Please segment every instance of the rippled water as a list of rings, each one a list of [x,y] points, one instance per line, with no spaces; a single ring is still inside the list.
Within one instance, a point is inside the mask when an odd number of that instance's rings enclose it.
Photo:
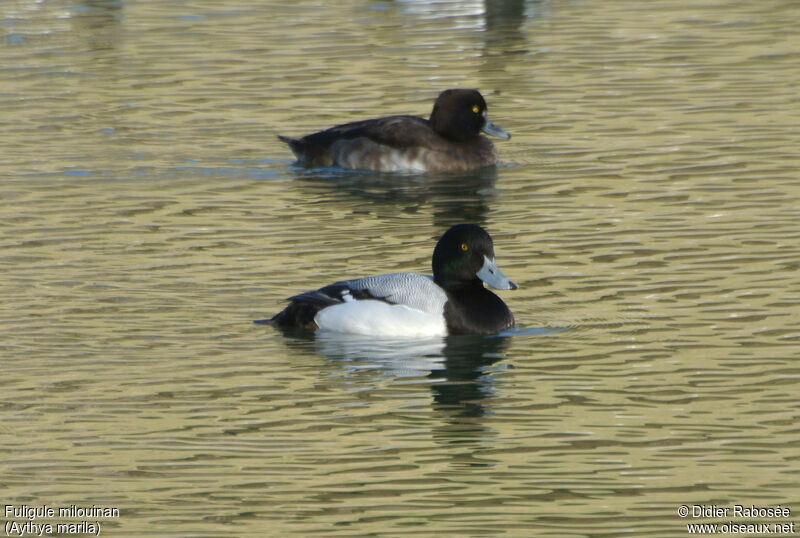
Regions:
[[[5,0],[0,7],[0,228],[0,357],[0,471],[3,505],[119,507],[120,518],[98,518],[106,536],[621,536],[684,536],[696,518],[678,518],[679,505],[788,505],[797,515],[800,318],[800,98],[800,6],[795,2],[446,2],[186,2]],[[396,271],[428,271],[432,247],[441,231],[461,220],[483,224],[495,238],[498,263],[521,289],[501,293],[516,315],[518,328],[496,337],[397,342],[333,336],[305,337],[250,324],[279,310],[286,296],[341,278]],[[299,169],[274,134],[297,135],[351,119],[399,113],[427,114],[438,91],[450,87],[479,87],[487,97],[492,118],[515,136],[498,144],[502,166],[465,176],[410,176]]]

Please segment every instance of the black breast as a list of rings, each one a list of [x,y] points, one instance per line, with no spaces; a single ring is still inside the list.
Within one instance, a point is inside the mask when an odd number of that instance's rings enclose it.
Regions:
[[[499,332],[514,325],[514,316],[505,303],[495,294],[482,287],[458,290],[457,292],[448,292],[448,299],[444,309],[444,314],[449,334],[491,334]]]

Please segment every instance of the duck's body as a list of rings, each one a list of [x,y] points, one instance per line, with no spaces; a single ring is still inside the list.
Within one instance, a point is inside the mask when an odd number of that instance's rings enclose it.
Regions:
[[[307,292],[290,298],[291,304],[271,320],[274,324],[282,326],[295,326],[349,333],[388,336],[433,336],[446,334],[443,313],[447,297],[444,291],[428,276],[412,273],[395,273],[337,282],[314,291]]]
[[[464,171],[497,164],[497,157],[494,146],[489,139],[481,135],[481,131],[503,138],[510,138],[509,134],[489,121],[485,101],[477,90],[448,90],[439,95],[429,119],[408,115],[392,116],[342,124],[300,138],[278,137],[290,147],[300,163],[312,166],[349,168],[388,172],[409,171]]]
[[[453,334],[492,334],[503,330],[515,324],[513,314],[499,297],[484,287],[484,281],[499,289],[515,289],[516,285],[505,277],[495,263],[491,237],[481,228],[474,225],[456,225],[446,232],[438,242],[433,255],[434,277],[413,273],[396,273],[342,281],[291,297],[286,308],[269,320],[270,324],[282,327],[296,327],[388,337],[393,336],[420,337]]]

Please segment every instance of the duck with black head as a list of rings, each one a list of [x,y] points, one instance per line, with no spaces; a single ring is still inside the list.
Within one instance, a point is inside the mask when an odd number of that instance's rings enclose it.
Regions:
[[[341,281],[291,297],[289,305],[270,319],[256,321],[284,328],[301,328],[386,337],[428,337],[455,334],[493,334],[514,326],[514,316],[506,304],[495,294],[484,287],[484,283],[501,290],[516,289],[517,285],[507,278],[496,264],[492,238],[482,227],[472,224],[460,224],[452,227],[441,236],[434,249],[432,257],[433,277],[416,273],[394,273]]]
[[[497,155],[493,143],[481,132],[504,139],[510,138],[510,134],[489,120],[486,101],[478,91],[473,89],[448,89],[438,96],[429,119],[408,115],[390,116],[342,124],[299,138],[294,138],[278,135],[279,139],[287,143],[301,164],[320,167],[335,167],[390,172],[465,171],[497,164]]]

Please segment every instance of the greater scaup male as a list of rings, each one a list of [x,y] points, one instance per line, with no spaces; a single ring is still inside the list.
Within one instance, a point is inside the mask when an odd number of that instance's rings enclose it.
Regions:
[[[496,164],[497,158],[494,146],[489,139],[481,135],[481,131],[506,140],[512,135],[488,120],[486,102],[480,93],[473,89],[450,89],[441,93],[435,103],[429,119],[406,115],[385,117],[343,124],[299,138],[277,137],[288,144],[300,163],[312,166],[349,168],[389,172],[406,171],[464,171]]]
[[[272,318],[260,322],[282,327],[299,327],[388,337],[399,336],[425,337],[452,334],[492,334],[511,327],[514,323],[513,314],[499,297],[484,287],[484,282],[498,289],[517,289],[516,285],[505,276],[496,265],[492,239],[482,227],[471,224],[452,226],[438,241],[432,256],[433,277],[412,273],[395,273],[338,282],[289,298],[290,304]]]

